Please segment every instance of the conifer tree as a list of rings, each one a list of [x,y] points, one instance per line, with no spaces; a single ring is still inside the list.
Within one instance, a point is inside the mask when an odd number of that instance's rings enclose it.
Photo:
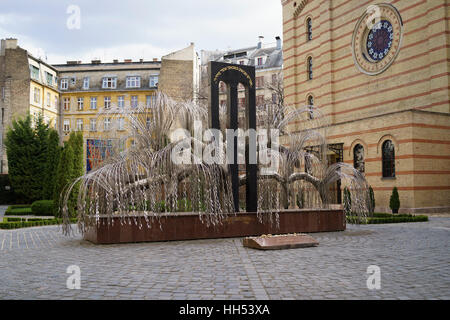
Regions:
[[[55,216],[61,217],[62,202],[64,198],[64,195],[73,180],[73,170],[74,160],[73,162],[74,155],[72,147],[70,143],[66,143],[61,154],[59,162],[56,175],[55,188],[53,196],[54,202]],[[69,212],[73,215],[73,208],[72,203],[69,202]]]
[[[59,145],[59,136],[56,130],[50,129],[49,137],[48,140],[47,155],[45,167],[45,173],[43,189],[43,199],[53,199],[53,191],[54,193],[58,165],[62,148]]]

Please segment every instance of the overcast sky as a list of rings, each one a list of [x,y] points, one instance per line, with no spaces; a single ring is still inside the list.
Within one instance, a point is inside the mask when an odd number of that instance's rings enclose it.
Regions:
[[[0,9],[0,38],[14,37],[19,39],[19,45],[38,57],[47,58],[48,63],[64,63],[68,60],[81,60],[86,63],[95,58],[110,61],[115,58],[122,59],[130,58],[134,60],[141,58],[148,60],[158,58],[175,50],[183,48],[194,42],[197,51],[246,47],[256,45],[258,36],[265,36],[265,42],[275,42],[275,36],[282,36],[282,9],[280,0],[158,0],[129,0],[125,1],[99,0],[1,0]],[[72,10],[74,5],[80,9],[80,20],[76,19],[76,11]],[[77,21],[81,22],[77,30]]]

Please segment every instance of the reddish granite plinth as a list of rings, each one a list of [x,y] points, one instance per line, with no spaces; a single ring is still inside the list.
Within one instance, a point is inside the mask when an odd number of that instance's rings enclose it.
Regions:
[[[287,249],[300,248],[313,247],[319,245],[319,242],[312,237],[308,235],[304,234],[296,234],[294,235],[283,235],[271,236],[251,237],[243,239],[243,245],[246,247],[263,250],[276,250]]]
[[[136,218],[141,220],[143,226],[140,230],[135,224],[121,224],[118,217],[114,219],[114,225],[104,223],[106,218],[100,218],[100,222],[96,226],[89,229],[84,235],[84,239],[99,244],[104,244],[182,240],[240,237],[257,236],[265,234],[311,233],[316,232],[344,231],[346,227],[344,214],[342,210],[287,210],[279,213],[279,228],[273,223],[260,223],[256,213],[244,213],[230,214],[225,217],[222,224],[217,226],[208,226],[200,221],[198,214],[190,213],[173,213],[161,218],[161,230],[158,223],[147,229],[144,216],[139,216]]]

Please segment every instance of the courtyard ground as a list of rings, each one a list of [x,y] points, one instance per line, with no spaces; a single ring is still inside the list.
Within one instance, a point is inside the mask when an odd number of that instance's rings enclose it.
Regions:
[[[38,227],[12,230],[0,230],[0,299],[301,299],[450,299],[450,253],[449,249],[450,217],[431,217],[429,222],[358,226],[349,224],[345,232],[312,234],[320,243],[319,247],[276,251],[260,251],[244,248],[241,239],[224,239],[112,245],[95,245],[82,240],[80,235],[68,237],[62,235],[59,226]],[[368,290],[366,283],[368,278],[367,269],[369,265],[377,265],[381,271],[381,290]],[[81,271],[81,290],[67,289],[66,282],[70,274],[65,272],[70,265],[78,265]]]

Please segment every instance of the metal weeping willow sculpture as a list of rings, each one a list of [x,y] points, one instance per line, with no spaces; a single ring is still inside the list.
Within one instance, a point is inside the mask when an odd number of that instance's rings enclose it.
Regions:
[[[113,217],[120,217],[120,224],[137,224],[141,228],[150,228],[164,216],[182,209],[198,213],[201,220],[208,225],[219,225],[225,214],[234,212],[233,195],[228,166],[222,161],[210,164],[195,158],[194,143],[204,149],[208,147],[206,143],[195,138],[195,134],[173,141],[169,139],[175,128],[182,128],[193,133],[195,121],[206,125],[208,113],[206,107],[193,102],[176,102],[159,92],[150,106],[115,108],[104,110],[99,114],[97,122],[120,123],[126,135],[113,138],[110,133],[118,131],[111,127],[98,134],[101,138],[114,140],[112,155],[101,161],[89,172],[75,180],[63,194],[63,232],[71,233],[69,210],[69,197],[74,188],[79,189],[76,205],[79,229],[82,233],[101,220],[113,224]],[[279,163],[277,172],[258,176],[258,214],[261,220],[265,215],[276,220],[278,211],[296,206],[306,208],[326,208],[331,204],[330,187],[338,180],[345,180],[350,189],[359,192],[352,192],[352,203],[354,214],[365,215],[367,202],[367,184],[361,173],[349,165],[342,163],[327,165],[327,146],[325,136],[326,125],[320,123],[323,119],[318,110],[310,106],[299,108],[285,108],[273,110],[273,106],[268,105],[257,115],[263,118],[264,129],[277,129],[284,133],[286,144],[277,144],[269,140],[267,151],[272,159],[277,158]],[[191,164],[176,164],[172,158],[174,154],[185,152],[190,149]],[[304,129],[292,134],[286,127],[294,120],[305,118]],[[306,151],[308,145],[318,146],[316,154]],[[241,174],[239,184],[244,185],[247,177]],[[145,216],[146,225],[142,225],[137,216]],[[224,158],[227,142],[223,141],[222,147],[224,151],[220,156]],[[221,119],[226,117],[226,110],[221,108]]]

